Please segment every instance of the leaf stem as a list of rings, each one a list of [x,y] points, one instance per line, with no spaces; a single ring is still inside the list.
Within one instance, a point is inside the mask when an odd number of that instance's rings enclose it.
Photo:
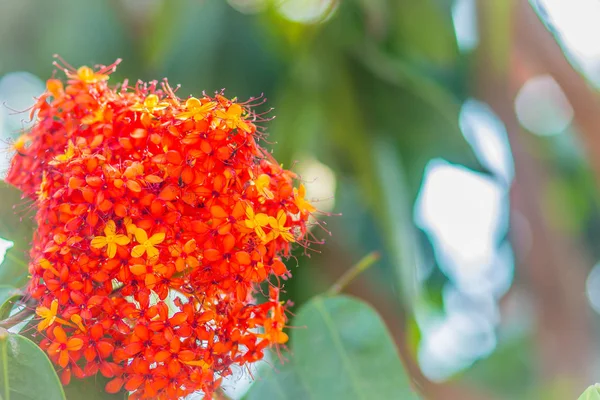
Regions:
[[[20,258],[14,255],[8,250],[5,255],[5,259],[9,259],[18,264],[26,268],[28,267],[28,266],[27,262]]]
[[[35,314],[35,312],[32,306],[36,304],[30,300],[23,302],[19,302],[26,307],[11,316],[3,320],[0,320],[0,328],[4,328],[7,329],[12,327],[24,321],[29,317]]]
[[[5,387],[4,392],[5,400],[9,400],[10,396],[10,386],[8,374],[8,365],[7,348],[8,344],[7,341],[8,337],[8,333],[5,329],[0,332],[0,359],[2,363],[3,382]]]
[[[370,267],[381,258],[379,252],[375,251],[370,253],[364,257],[357,263],[344,273],[329,289],[326,293],[327,295],[331,296],[339,294],[347,285],[359,275]]]

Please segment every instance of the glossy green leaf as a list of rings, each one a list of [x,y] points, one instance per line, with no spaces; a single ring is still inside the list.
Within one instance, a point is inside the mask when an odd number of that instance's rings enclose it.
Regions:
[[[283,365],[277,364],[274,369],[265,367],[246,397],[246,400],[271,399],[291,400],[296,399],[329,400],[382,399],[397,399],[410,400],[419,398],[413,391],[392,339],[382,320],[373,308],[361,301],[347,296],[326,297],[318,296],[305,304],[291,323],[296,329],[291,332],[291,353],[290,360]]]
[[[577,399],[579,400],[600,400],[600,384],[596,384],[587,388],[583,394]]]
[[[43,351],[33,342],[22,336],[9,333],[5,330],[0,330],[0,394],[3,400],[62,400],[66,399],[62,386],[52,364]]]
[[[0,320],[4,319],[9,316],[12,309],[14,305],[19,299],[23,297],[22,292],[18,289],[8,285],[0,285]]]
[[[394,344],[382,320],[373,308],[356,299],[345,296],[327,298],[318,296],[302,307],[291,325],[298,327],[292,333],[292,342],[295,362],[302,382],[308,387],[313,398],[318,399],[418,399],[413,391]]]
[[[125,390],[115,394],[107,393],[105,390],[105,385],[110,380],[98,374],[92,377],[81,380],[80,379],[72,378],[70,384],[64,387],[67,400],[77,400],[81,399],[90,400],[118,400],[127,399]]]

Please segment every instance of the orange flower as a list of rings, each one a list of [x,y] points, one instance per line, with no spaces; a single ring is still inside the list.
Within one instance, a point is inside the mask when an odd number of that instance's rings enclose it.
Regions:
[[[251,132],[251,128],[242,118],[243,108],[238,104],[233,103],[226,111],[222,110],[218,110],[214,113],[216,117],[222,119],[225,124],[228,128],[233,129],[239,128],[247,133]]]
[[[102,122],[104,121],[104,117],[105,109],[102,107],[100,107],[91,114],[86,116],[82,119],[82,123],[89,125],[91,125],[98,122]]]
[[[300,183],[299,188],[293,188],[294,198],[294,202],[300,211],[301,212],[313,213],[317,209],[311,204],[305,200],[306,190],[304,185]]]
[[[175,261],[176,268],[179,272],[183,271],[187,268],[191,268],[193,269],[199,267],[199,262],[198,258],[192,255],[196,250],[197,247],[195,239],[191,239],[182,246],[178,243],[176,243],[170,246],[169,249],[173,257],[177,257]]]
[[[74,337],[68,338],[64,330],[60,326],[56,326],[53,330],[54,340],[47,350],[48,354],[53,356],[57,356],[58,360],[58,365],[64,368],[69,364],[69,352],[75,352],[81,349],[84,343],[81,338]]]

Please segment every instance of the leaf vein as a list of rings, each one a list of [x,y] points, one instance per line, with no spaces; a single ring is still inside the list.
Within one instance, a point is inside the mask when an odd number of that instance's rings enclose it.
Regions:
[[[357,382],[360,382],[356,372],[352,366],[352,364],[346,353],[342,342],[334,323],[323,306],[323,301],[319,298],[314,301],[315,306],[321,315],[325,324],[330,332],[334,345],[338,351],[342,360],[342,364],[347,371],[351,378],[352,385],[355,389],[358,398],[363,399],[368,399],[368,397],[363,394],[361,389]]]

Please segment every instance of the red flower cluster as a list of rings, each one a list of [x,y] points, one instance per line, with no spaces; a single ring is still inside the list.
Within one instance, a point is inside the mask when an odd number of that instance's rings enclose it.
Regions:
[[[265,347],[286,343],[284,307],[279,299],[279,279],[290,275],[280,257],[289,255],[292,243],[306,244],[307,220],[316,209],[304,199],[304,187],[293,188],[294,173],[283,169],[257,142],[260,136],[253,122],[257,118],[247,106],[219,95],[181,100],[167,84],[138,82],[132,89],[126,81],[116,87],[107,84],[115,65],[95,71],[87,67],[65,69],[67,85],[56,79],[47,80],[47,89],[32,109],[36,124],[14,144],[17,152],[6,180],[35,200],[37,228],[31,253],[29,294],[40,302],[36,312],[41,319],[37,328],[46,335],[40,344],[60,368],[63,383],[68,384],[72,374],[81,379],[100,373],[110,379],[106,391],[130,390],[132,399],[175,399],[201,389],[209,398],[233,364],[242,365],[262,359]],[[258,305],[254,297],[261,284],[268,283],[268,299]]]

